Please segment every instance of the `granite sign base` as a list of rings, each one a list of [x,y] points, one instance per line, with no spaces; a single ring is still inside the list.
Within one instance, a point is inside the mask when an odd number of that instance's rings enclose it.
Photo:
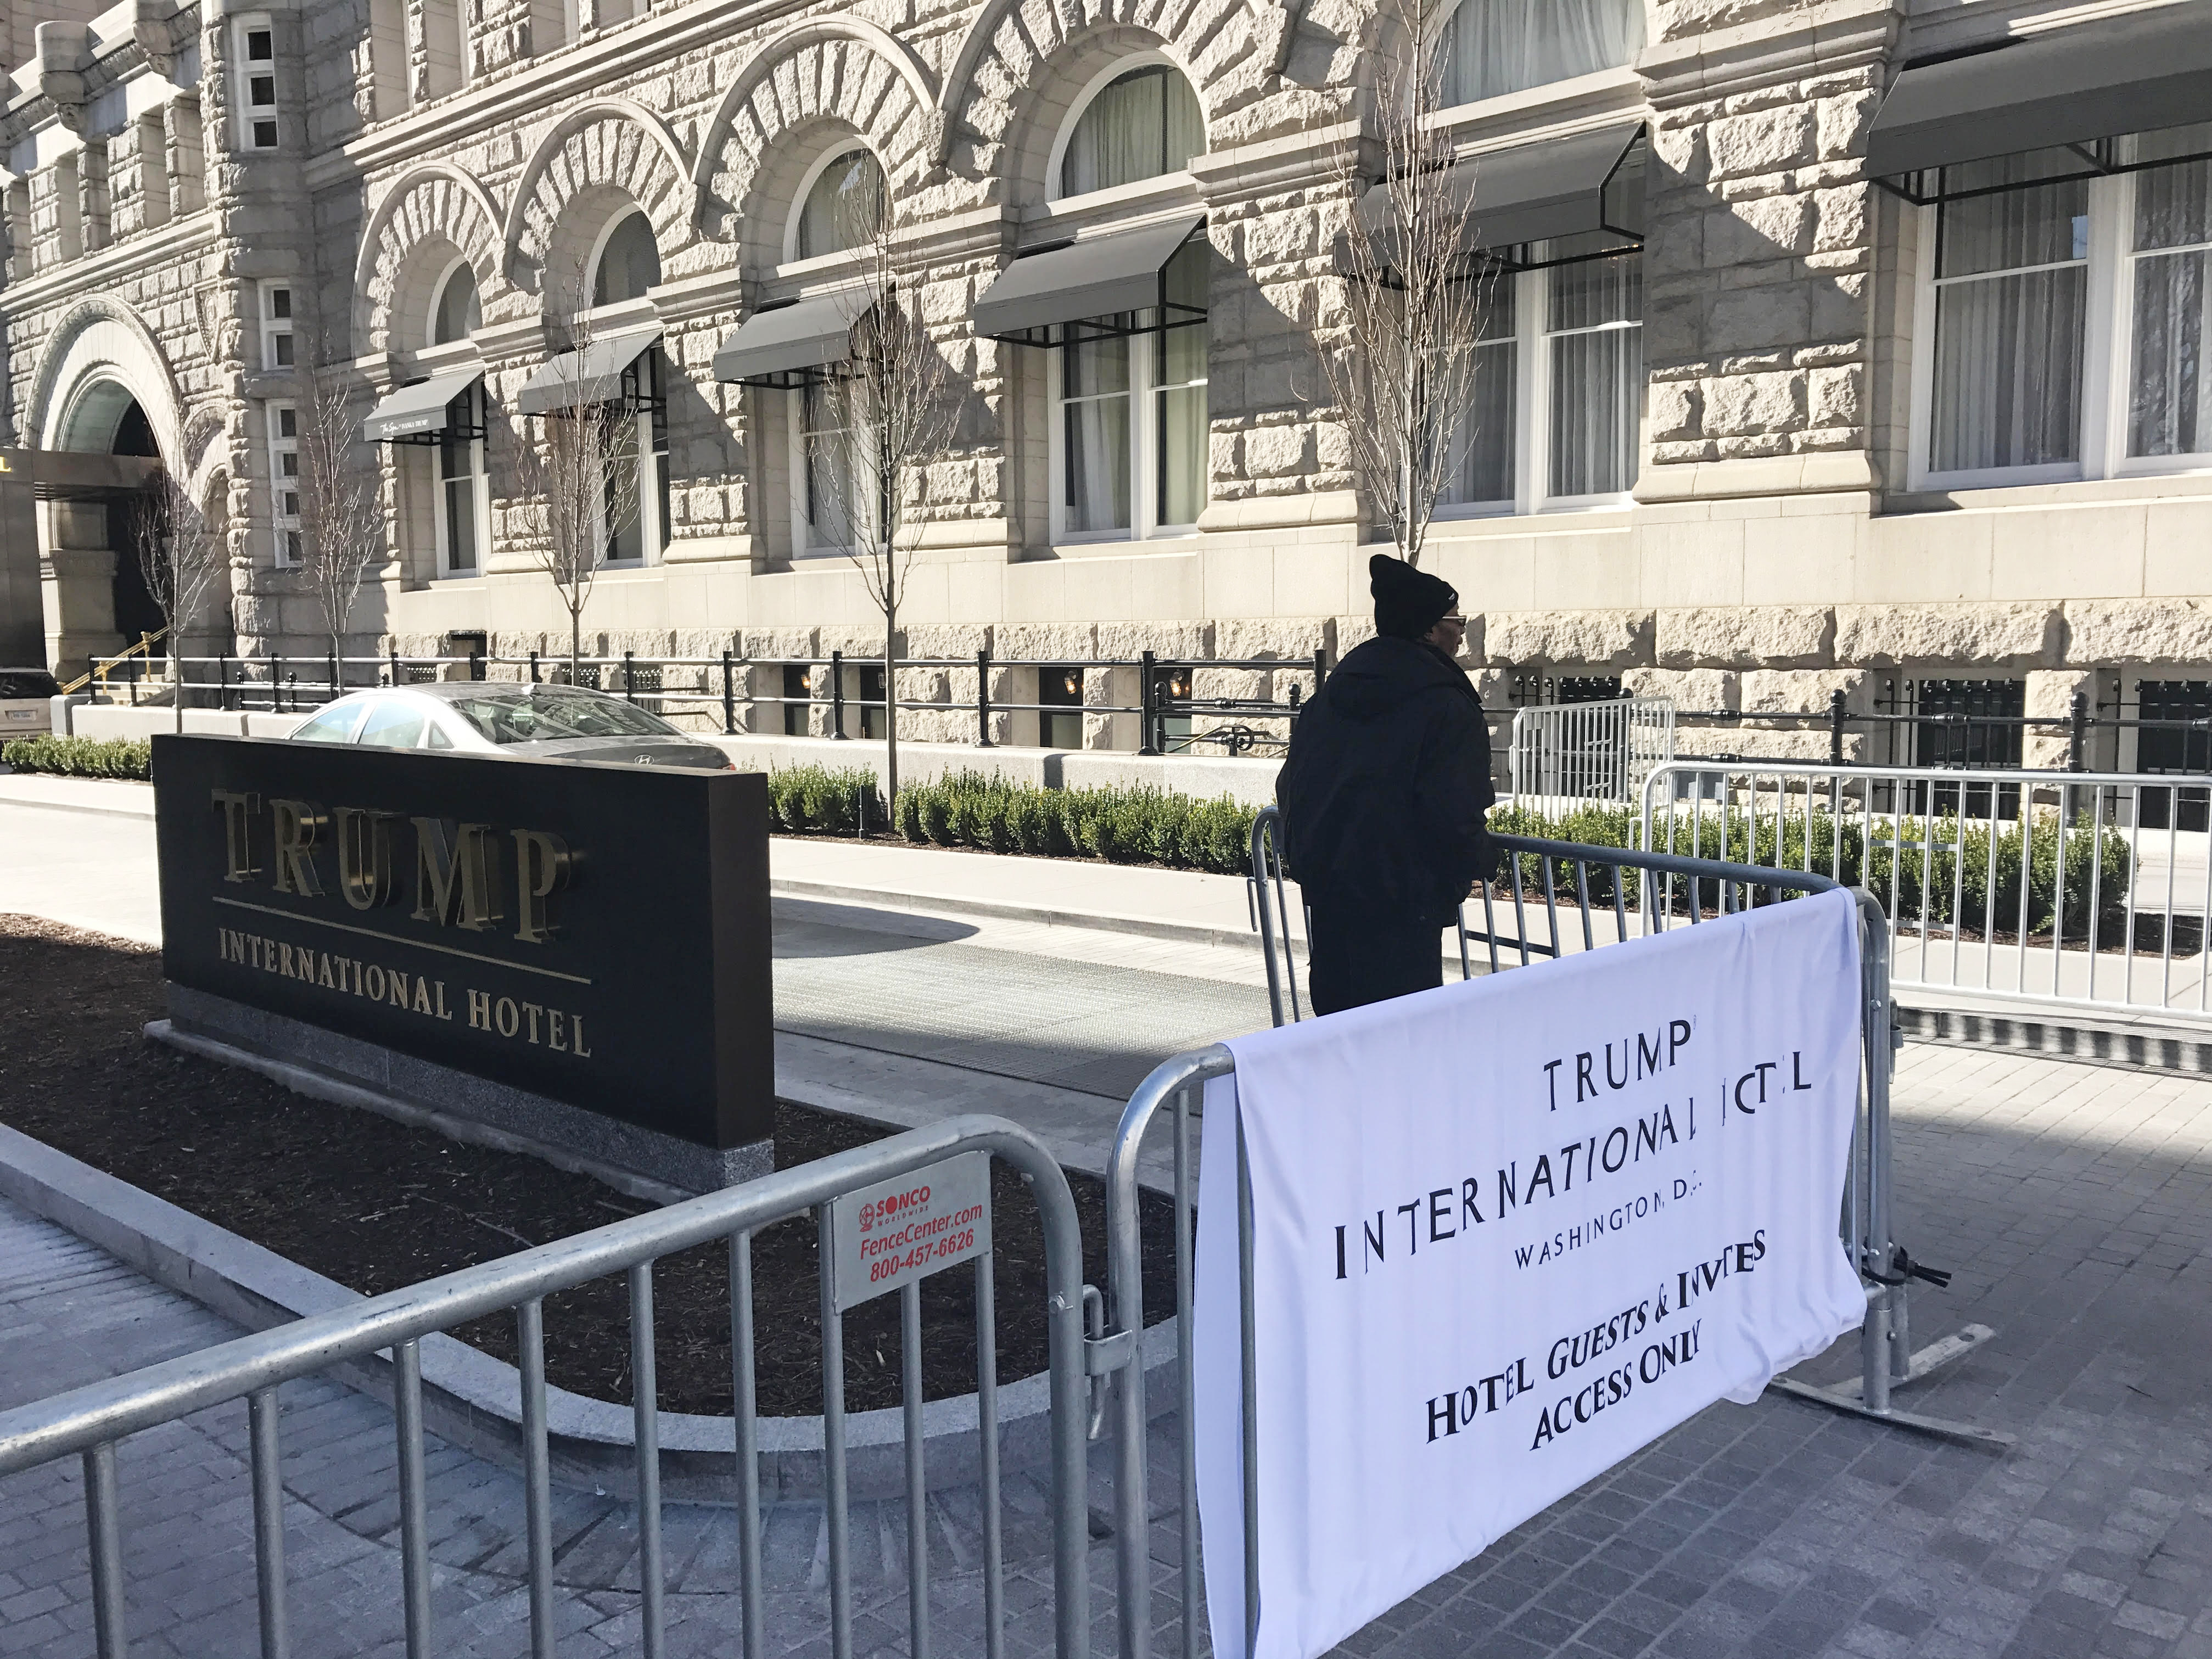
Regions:
[[[305,1093],[370,1109],[406,1121],[428,1123],[462,1139],[538,1156],[557,1167],[587,1174],[635,1195],[662,1200],[731,1186],[772,1173],[772,1139],[720,1149],[702,1146],[171,981],[167,988],[171,1018],[148,1027],[149,1036],[211,1059],[248,1066]]]

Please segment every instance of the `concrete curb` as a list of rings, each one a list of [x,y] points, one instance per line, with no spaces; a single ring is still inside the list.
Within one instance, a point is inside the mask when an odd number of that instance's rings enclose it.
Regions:
[[[1259,936],[1254,929],[1227,929],[1141,917],[974,899],[963,896],[904,891],[771,877],[770,893],[784,896],[838,901],[884,909],[969,915],[1123,933],[1180,943],[1256,950]],[[1293,943],[1299,958],[1304,956],[1303,943]]]
[[[2020,1052],[2190,1076],[2212,1076],[2212,1030],[2056,1020],[1954,1009],[1912,1007],[1899,1004],[1893,1010],[1897,1027],[1908,1039],[1952,1046]]]
[[[109,1253],[138,1272],[254,1332],[356,1305],[366,1298],[343,1285],[5,1126],[0,1124],[0,1194]],[[441,1333],[420,1341],[425,1427],[449,1443],[513,1471],[523,1464],[517,1370]],[[631,1409],[548,1388],[548,1438],[552,1478],[568,1488],[635,1498],[635,1455]],[[663,1412],[659,1418],[662,1491],[666,1500],[726,1506],[735,1499],[732,1419]],[[822,1418],[762,1418],[758,1423],[760,1484],[763,1501],[819,1500],[823,1494]],[[905,1491],[902,1413],[896,1407],[848,1414],[848,1493],[857,1501],[898,1498]],[[1001,1473],[1049,1474],[1048,1379],[1042,1374],[1001,1385],[998,1392]],[[975,1395],[927,1402],[923,1409],[925,1473],[933,1487],[973,1484],[980,1476]],[[1164,1323],[1146,1331],[1142,1349],[1152,1416],[1174,1408],[1175,1331]],[[381,1401],[392,1400],[391,1362],[381,1353],[331,1365],[328,1375]]]

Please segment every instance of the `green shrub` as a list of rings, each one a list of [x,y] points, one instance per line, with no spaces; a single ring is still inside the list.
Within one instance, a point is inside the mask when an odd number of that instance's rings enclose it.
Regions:
[[[148,781],[150,777],[151,742],[142,739],[100,739],[46,734],[38,738],[11,740],[0,746],[0,762],[17,770],[89,778]]]
[[[1687,805],[1658,823],[1657,850],[1771,868],[1808,869],[1870,890],[1900,927],[1948,928],[1954,919],[1968,933],[2011,935],[2047,933],[2052,927],[2059,865],[2063,862],[2063,932],[2077,940],[2087,935],[2094,907],[2103,939],[2124,926],[2131,871],[2131,850],[2121,836],[2079,823],[2066,831],[2062,855],[2057,811],[2034,807],[2027,836],[2028,874],[2023,912],[2022,832],[2017,821],[1996,824],[1951,812],[1891,818],[1834,815],[1799,799],[1783,814],[1764,811],[1754,831],[1746,811]],[[1590,804],[1554,816],[1503,805],[1489,817],[1491,830],[1603,847],[1633,848],[1640,836],[1640,817],[1631,807]],[[1525,895],[1542,897],[1545,861],[1522,854],[1516,874]],[[1589,866],[1590,902],[1611,905],[1613,866]],[[1575,866],[1562,859],[1553,862],[1553,892],[1564,901],[1577,894]],[[1686,913],[1690,902],[1686,882],[1670,882],[1674,909]],[[1637,904],[1638,872],[1627,871],[1622,902]],[[1699,899],[1710,909],[1714,901],[1708,887]]]
[[[884,822],[884,807],[872,769],[860,768],[834,770],[817,764],[769,772],[768,784],[773,823],[793,833],[853,834],[864,827],[879,831]]]

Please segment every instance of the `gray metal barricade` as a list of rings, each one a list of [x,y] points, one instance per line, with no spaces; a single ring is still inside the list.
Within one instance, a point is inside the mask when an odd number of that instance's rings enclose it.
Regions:
[[[406,1653],[416,1659],[431,1652],[429,1560],[419,1344],[423,1337],[491,1313],[513,1310],[518,1320],[532,1654],[549,1659],[556,1638],[544,1336],[544,1297],[597,1279],[624,1273],[629,1287],[643,1652],[652,1659],[664,1652],[664,1589],[652,1286],[655,1259],[720,1239],[729,1246],[743,1651],[750,1659],[766,1653],[751,1279],[751,1237],[769,1224],[814,1212],[821,1235],[824,1474],[832,1655],[850,1659],[853,1644],[842,1340],[830,1242],[834,1200],[970,1151],[994,1153],[1021,1172],[1037,1201],[1046,1245],[1056,1655],[1069,1659],[1088,1654],[1087,1371],[1108,1371],[1133,1344],[1087,1350],[1083,1328],[1082,1246],[1074,1201],[1060,1166],[1030,1132],[999,1118],[969,1115],[371,1299],[343,1311],[310,1317],[0,1414],[0,1478],[74,1454],[82,1457],[97,1652],[105,1659],[125,1653],[124,1511],[115,1450],[125,1437],[230,1401],[247,1400],[262,1659],[289,1654],[278,1387],[388,1349],[392,1356]],[[983,1503],[986,1654],[1000,1659],[1004,1625],[991,1263],[988,1250],[976,1258],[979,1452]],[[925,1495],[922,1483],[919,1285],[902,1285],[911,1652],[931,1650]]]
[[[1974,1325],[1915,1354],[1910,1348],[1906,1287],[1917,1269],[1892,1237],[1889,1095],[1893,1037],[1888,997],[1887,929],[1878,902],[1864,890],[1853,890],[1862,926],[1863,1082],[1840,1224],[1869,1297],[1858,1379],[1823,1388],[1779,1377],[1771,1387],[1823,1406],[1983,1446],[2008,1447],[2010,1436],[1895,1408],[1892,1388],[1917,1379],[1990,1339],[1989,1328]],[[1686,923],[1751,908],[1760,892],[1780,896],[1839,887],[1827,876],[1503,835],[1493,837],[1510,858],[1516,933],[1498,933],[1496,896],[1485,888],[1483,928],[1459,927],[1463,972],[1473,975],[1469,941],[1486,945],[1493,972],[1573,951],[1660,930],[1678,914]],[[1121,1117],[1108,1178],[1109,1304],[1117,1332],[1142,1330],[1144,1313],[1137,1205],[1139,1161],[1146,1133],[1164,1116],[1172,1127],[1176,1236],[1182,1655],[1194,1659],[1200,1643],[1195,1613],[1201,1601],[1189,1341],[1192,1296],[1191,1249],[1196,1199],[1189,1136],[1205,1083],[1235,1071],[1230,1050],[1217,1045],[1166,1060],[1133,1093]],[[1121,1655],[1139,1659],[1151,1652],[1151,1569],[1144,1375],[1133,1368],[1118,1377],[1115,1499]],[[1275,1024],[1301,1018],[1291,921],[1304,910],[1288,895],[1277,809],[1265,808],[1253,828],[1252,912],[1265,953]],[[1242,1540],[1247,1637],[1258,1628],[1258,1525],[1251,1201],[1242,1132],[1237,1136],[1246,1536]],[[1524,885],[1541,891],[1547,937],[1533,938]],[[1559,888],[1571,866],[1573,904],[1563,904]],[[1644,903],[1628,902],[1631,874]]]

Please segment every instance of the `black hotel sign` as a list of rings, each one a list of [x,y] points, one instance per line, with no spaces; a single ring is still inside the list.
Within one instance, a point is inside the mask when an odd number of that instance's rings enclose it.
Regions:
[[[702,1145],[725,1149],[771,1134],[774,1086],[766,780],[753,775],[428,754],[215,736],[161,735],[153,739],[166,975],[174,982]]]

